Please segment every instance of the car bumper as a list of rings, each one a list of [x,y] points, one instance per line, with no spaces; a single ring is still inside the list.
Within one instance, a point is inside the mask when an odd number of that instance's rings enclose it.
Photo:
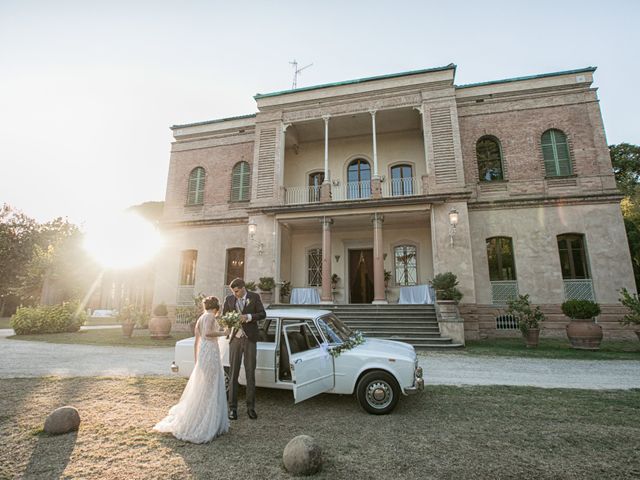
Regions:
[[[415,394],[424,390],[424,385],[423,372],[422,368],[416,365],[414,376],[414,384],[410,387],[404,388],[404,395],[410,395]]]

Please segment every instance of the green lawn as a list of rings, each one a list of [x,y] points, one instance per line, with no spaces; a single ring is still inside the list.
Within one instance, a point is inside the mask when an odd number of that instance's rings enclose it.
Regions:
[[[108,346],[153,347],[173,347],[177,341],[192,336],[187,332],[173,332],[168,339],[159,340],[151,339],[147,329],[135,330],[131,338],[123,337],[121,328],[104,328],[106,329],[84,330],[72,333],[65,333],[11,336],[7,338],[17,340],[41,341],[51,343],[74,344],[82,344]]]
[[[492,339],[473,341],[467,341],[464,350],[456,350],[451,353],[463,353],[471,355],[512,356],[534,358],[579,359],[602,360],[640,360],[640,342],[636,340],[614,341],[603,340],[599,351],[574,350],[567,339],[551,339],[541,338],[538,348],[526,348],[523,338],[506,338],[504,339]]]
[[[291,391],[257,389],[258,421],[249,420],[242,408],[230,431],[209,444],[195,445],[153,432],[152,428],[179,399],[186,381],[181,378],[49,378],[0,380],[0,437],[4,440],[0,453],[0,478],[79,478],[154,479],[159,478],[292,479],[282,466],[282,452],[290,438],[303,434],[315,437],[322,449],[324,468],[313,479],[537,479],[640,479],[640,424],[640,390],[597,391],[511,387],[473,387],[429,386],[422,394],[402,398],[392,415],[376,416],[365,413],[352,396],[324,394],[294,405]],[[82,419],[78,432],[50,438],[41,432],[45,415],[61,405],[75,405]]]

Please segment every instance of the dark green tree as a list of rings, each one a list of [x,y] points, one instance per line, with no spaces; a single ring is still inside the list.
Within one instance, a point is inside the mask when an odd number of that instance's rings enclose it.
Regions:
[[[625,196],[621,205],[632,261],[636,286],[640,286],[640,146],[626,143],[609,146],[610,155],[617,186]]]

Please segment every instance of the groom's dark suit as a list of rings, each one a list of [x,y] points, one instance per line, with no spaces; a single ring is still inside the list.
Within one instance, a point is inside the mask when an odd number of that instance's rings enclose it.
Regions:
[[[230,364],[229,409],[237,410],[238,377],[242,361],[244,356],[245,375],[247,383],[246,388],[246,402],[248,411],[255,411],[255,374],[257,350],[256,343],[258,339],[258,321],[266,318],[266,313],[259,294],[247,291],[243,301],[244,305],[241,313],[245,315],[251,315],[251,321],[243,324],[242,333],[233,331],[230,338],[229,356]],[[238,300],[233,294],[226,297],[223,307],[223,314],[232,311],[238,311]]]

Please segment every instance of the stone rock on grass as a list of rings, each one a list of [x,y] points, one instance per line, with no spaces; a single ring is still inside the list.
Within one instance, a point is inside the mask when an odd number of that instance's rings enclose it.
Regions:
[[[49,434],[56,435],[78,430],[80,422],[80,416],[76,408],[69,406],[64,406],[53,411],[46,419],[44,425],[44,431]]]
[[[283,453],[283,460],[286,470],[293,475],[312,475],[320,471],[322,464],[321,448],[313,437],[305,435],[301,435],[292,439],[286,446]]]

